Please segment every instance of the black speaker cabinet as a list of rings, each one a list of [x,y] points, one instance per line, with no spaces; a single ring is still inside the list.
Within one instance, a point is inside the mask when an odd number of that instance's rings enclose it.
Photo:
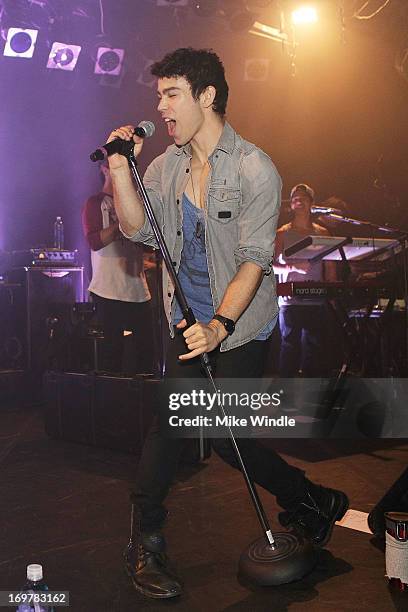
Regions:
[[[31,404],[30,382],[25,371],[19,370],[4,370],[0,369],[0,414],[4,411],[10,411],[27,407]]]
[[[47,372],[44,377],[45,413],[45,429],[49,436],[105,448],[115,449],[140,455],[144,439],[154,417],[154,404],[160,382],[154,378],[146,385],[144,377],[124,378],[87,374]]]
[[[7,273],[8,283],[19,285],[21,289],[15,291],[15,297],[13,305],[13,335],[20,344],[20,350],[15,352],[15,362],[8,366],[41,372],[45,371],[47,364],[47,349],[55,320],[64,316],[66,309],[75,303],[83,300],[83,267],[24,267],[11,270]]]
[[[0,282],[0,370],[21,369],[24,361],[24,343],[22,339],[21,321],[17,320],[21,318],[17,313],[24,301],[24,287],[17,283]]]

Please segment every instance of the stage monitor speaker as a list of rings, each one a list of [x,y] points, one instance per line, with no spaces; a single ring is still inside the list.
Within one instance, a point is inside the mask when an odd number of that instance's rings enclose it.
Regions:
[[[23,289],[15,292],[16,300],[13,306],[13,323],[14,335],[20,343],[20,349],[13,362],[8,366],[42,372],[47,368],[47,349],[56,319],[60,319],[64,315],[65,311],[75,303],[83,300],[83,267],[69,267],[65,268],[39,267],[27,267],[10,270],[7,275],[9,282],[19,285]]]
[[[44,377],[45,413],[45,429],[48,435],[52,437],[140,455],[144,439],[154,417],[154,406],[146,403],[146,400],[152,400],[156,393],[160,381],[156,379],[149,381],[149,394],[143,393],[145,377],[128,378],[62,372],[47,372]]]
[[[148,375],[143,375],[132,378],[63,372],[46,372],[44,376],[45,420],[45,430],[49,437],[132,453],[137,456],[141,455],[144,441],[154,420],[159,396],[160,380]],[[211,455],[210,440],[188,439],[185,443],[181,458],[181,463],[192,465],[197,464]]]

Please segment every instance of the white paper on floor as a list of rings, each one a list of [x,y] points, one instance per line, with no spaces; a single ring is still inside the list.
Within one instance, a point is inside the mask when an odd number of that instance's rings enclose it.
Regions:
[[[367,513],[352,509],[349,509],[341,520],[336,522],[336,525],[352,529],[371,534],[371,532],[368,526],[367,521],[368,513]]]

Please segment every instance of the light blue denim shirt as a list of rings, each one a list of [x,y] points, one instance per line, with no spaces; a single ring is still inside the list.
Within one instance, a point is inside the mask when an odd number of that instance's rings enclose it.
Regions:
[[[254,339],[276,315],[278,311],[274,273],[272,266],[275,238],[280,205],[281,179],[269,156],[253,144],[246,141],[226,122],[220,139],[209,159],[210,169],[205,192],[205,220],[206,250],[212,297],[215,311],[217,311],[228,285],[243,262],[250,261],[261,267],[264,273],[261,283],[252,301],[236,323],[236,331],[222,342],[220,350],[225,351],[238,347]],[[161,228],[177,272],[179,267],[183,245],[182,226],[182,196],[189,178],[192,148],[188,145],[179,148],[173,144],[150,164],[143,178],[158,223]],[[175,304],[173,283],[163,265],[163,299],[171,336],[174,334],[171,322]],[[143,227],[132,236],[124,235],[132,240],[157,248],[157,244],[147,216]]]

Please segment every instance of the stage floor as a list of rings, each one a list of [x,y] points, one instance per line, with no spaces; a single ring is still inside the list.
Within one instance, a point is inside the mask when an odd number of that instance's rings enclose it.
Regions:
[[[17,590],[24,582],[27,563],[43,563],[46,582],[52,590],[69,590],[72,612],[116,612],[173,610],[186,612],[229,611],[320,612],[408,610],[408,594],[390,593],[384,575],[384,552],[371,542],[371,535],[357,530],[336,526],[328,548],[321,552],[319,564],[310,576],[294,584],[267,589],[253,588],[239,583],[236,576],[237,562],[242,549],[261,534],[241,476],[215,456],[200,466],[182,469],[168,501],[170,514],[166,530],[170,553],[185,584],[185,594],[178,600],[159,602],[144,599],[136,593],[123,569],[121,556],[128,537],[129,510],[128,489],[135,471],[136,459],[129,455],[50,439],[43,433],[41,411],[1,411],[0,416],[0,507],[1,511],[0,550],[0,590]],[[274,444],[291,462],[305,470],[312,480],[347,491],[353,509],[368,513],[407,465],[408,445],[407,440],[362,442],[282,440]],[[277,529],[277,504],[269,494],[260,492],[273,526]]]

